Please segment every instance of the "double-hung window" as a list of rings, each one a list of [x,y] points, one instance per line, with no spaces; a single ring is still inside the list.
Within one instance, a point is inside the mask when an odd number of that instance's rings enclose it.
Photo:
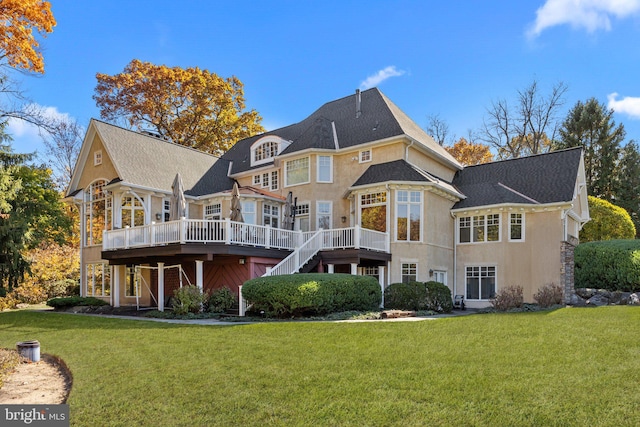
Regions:
[[[278,228],[279,212],[279,206],[264,204],[263,207],[263,225],[270,226],[274,228]]]
[[[317,201],[316,207],[317,229],[322,229],[327,230],[331,228],[332,220],[332,202],[328,201]]]
[[[332,156],[317,156],[317,182],[322,183],[332,183]]]
[[[305,157],[297,159],[288,161],[285,164],[285,186],[289,186],[308,183],[309,181],[309,157]]]
[[[509,234],[509,241],[524,241],[524,213],[510,213]]]
[[[417,262],[405,262],[407,263],[402,263],[401,268],[401,277],[402,283],[409,283],[417,280]]]

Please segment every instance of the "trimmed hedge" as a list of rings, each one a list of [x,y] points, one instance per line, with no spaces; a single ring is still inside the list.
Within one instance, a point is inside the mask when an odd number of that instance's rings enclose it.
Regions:
[[[251,311],[261,312],[270,317],[283,317],[307,315],[320,315],[337,312],[348,311],[365,311],[377,309],[381,302],[381,293],[380,286],[375,278],[368,276],[358,276],[346,274],[307,273],[298,274],[255,278],[245,282],[242,288],[243,297],[252,305]]]
[[[604,289],[612,291],[623,291],[632,292],[640,290],[640,240],[609,240],[584,243],[577,246],[574,253],[575,267],[575,288],[589,288]]]
[[[442,283],[431,281],[426,283],[422,282],[413,281],[408,283],[395,283],[390,285],[386,288],[384,293],[385,308],[391,309],[410,310],[420,311],[421,310],[430,310],[440,312],[451,312],[453,308],[453,303],[450,289]]]
[[[109,303],[103,300],[97,298],[91,297],[84,297],[75,296],[71,297],[61,297],[55,298],[48,300],[46,304],[56,309],[60,309],[72,307],[77,306],[98,306],[109,305]]]

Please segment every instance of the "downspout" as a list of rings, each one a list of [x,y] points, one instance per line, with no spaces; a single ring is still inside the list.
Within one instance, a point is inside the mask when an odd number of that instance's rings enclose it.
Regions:
[[[409,140],[411,141],[410,144],[406,147],[405,152],[405,161],[409,162],[408,161],[409,148],[413,145],[414,145],[414,140],[412,139]]]
[[[456,214],[453,212],[451,212],[451,215],[454,220],[453,246],[454,253],[453,274],[453,294],[454,300],[457,293],[457,250],[457,238],[458,228],[456,224]]]

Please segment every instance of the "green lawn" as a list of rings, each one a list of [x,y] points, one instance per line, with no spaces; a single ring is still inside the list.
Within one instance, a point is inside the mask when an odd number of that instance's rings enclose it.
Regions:
[[[69,401],[72,425],[87,426],[135,425],[164,426],[300,425],[357,426],[469,425],[508,426],[591,425],[640,426],[640,376],[639,307],[609,307],[593,309],[568,308],[551,312],[476,315],[419,322],[316,323],[290,322],[216,327],[168,324],[27,311],[0,313],[0,347],[14,348],[16,342],[34,338],[41,342],[41,352],[62,356],[73,373],[74,382]]]

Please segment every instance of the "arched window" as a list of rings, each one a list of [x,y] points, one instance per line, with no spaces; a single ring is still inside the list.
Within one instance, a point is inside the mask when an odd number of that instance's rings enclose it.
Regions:
[[[254,143],[251,147],[251,166],[272,162],[275,157],[287,147],[290,143],[274,135],[267,135]]]
[[[90,184],[85,190],[84,201],[84,222],[85,246],[96,245],[101,244],[103,232],[112,228],[112,199],[103,188],[108,182],[107,180],[99,179]]]

